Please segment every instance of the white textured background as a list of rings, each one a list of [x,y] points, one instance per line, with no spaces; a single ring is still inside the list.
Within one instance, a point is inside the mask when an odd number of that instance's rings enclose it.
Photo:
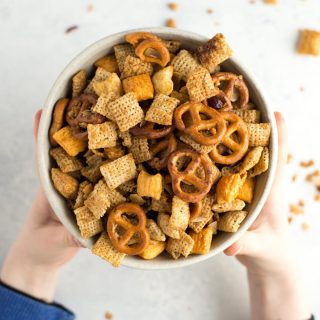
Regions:
[[[0,109],[0,261],[2,261],[9,246],[18,231],[37,186],[33,158],[32,125],[34,113],[43,103],[50,88],[58,74],[77,53],[93,42],[109,34],[131,28],[164,25],[166,18],[173,17],[180,28],[210,36],[219,31],[225,33],[237,56],[259,79],[275,108],[283,112],[288,124],[291,150],[295,158],[289,169],[288,184],[283,196],[288,198],[288,203],[304,199],[306,203],[306,214],[294,218],[292,225],[293,243],[305,274],[305,280],[314,312],[320,317],[320,204],[313,201],[316,189],[304,182],[304,175],[315,168],[303,169],[298,166],[300,160],[314,159],[320,165],[319,140],[320,97],[319,93],[320,59],[296,55],[294,50],[298,28],[311,28],[320,29],[320,0],[280,0],[278,6],[268,6],[257,0],[253,5],[247,0],[202,0],[176,1],[180,8],[174,12],[168,9],[164,0],[68,1],[0,0],[0,85],[1,98]],[[116,319],[203,319],[248,319],[248,303],[245,271],[235,260],[221,255],[201,264],[180,270],[146,272],[121,268],[116,270],[84,250],[62,271],[56,299],[77,312],[79,320],[102,320],[105,311],[110,310]],[[67,35],[65,29],[74,24],[80,27]],[[290,176],[295,173],[300,173],[297,182],[291,183]],[[308,223],[311,227],[307,232],[302,230],[301,223]],[[89,4],[95,5],[92,13],[87,10]],[[205,12],[211,7],[215,12],[210,15]]]

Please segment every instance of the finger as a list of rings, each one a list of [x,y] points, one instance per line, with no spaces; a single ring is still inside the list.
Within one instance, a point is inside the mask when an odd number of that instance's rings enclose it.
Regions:
[[[42,109],[39,109],[36,113],[34,119],[34,123],[33,130],[35,142],[37,143],[38,132],[40,120],[42,112]]]
[[[224,252],[227,256],[246,255],[254,255],[259,250],[257,246],[256,238],[256,234],[252,231],[248,231],[243,237],[233,244],[226,249],[225,248]]]

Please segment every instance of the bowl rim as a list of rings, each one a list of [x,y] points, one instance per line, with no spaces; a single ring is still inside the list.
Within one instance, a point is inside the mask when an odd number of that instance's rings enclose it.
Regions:
[[[53,106],[50,110],[51,101],[56,99],[56,93],[60,88],[64,78],[70,79],[69,74],[69,70],[78,65],[81,68],[80,62],[86,59],[102,46],[107,50],[104,43],[119,40],[129,33],[145,31],[155,33],[155,34],[188,38],[193,41],[206,42],[209,38],[199,34],[185,30],[162,27],[148,27],[144,28],[130,29],[109,35],[99,40],[88,46],[72,59],[65,67],[56,79],[47,96],[43,109],[38,132],[37,165],[39,172],[40,181],[50,204],[56,214],[60,220],[72,235],[77,238],[82,245],[86,247],[90,247],[89,241],[79,238],[79,234],[77,234],[73,225],[64,218],[65,214],[63,209],[63,215],[57,208],[57,203],[56,199],[58,195],[51,192],[52,184],[49,173],[47,168],[44,154],[48,152],[45,141],[48,140],[48,132],[46,128],[47,123],[51,117]],[[172,260],[174,259],[165,259],[158,261],[154,260],[152,261],[126,256],[121,265],[137,269],[152,270],[179,268],[192,265],[206,260],[220,253],[232,244],[239,240],[256,219],[263,207],[271,190],[276,171],[278,155],[278,135],[276,123],[273,111],[260,84],[252,73],[243,65],[245,64],[235,57],[228,59],[245,78],[249,80],[257,93],[261,102],[260,105],[264,105],[266,115],[271,124],[271,138],[270,140],[271,152],[268,174],[264,189],[256,206],[250,213],[237,232],[233,234],[225,241],[205,255],[194,255],[185,259]]]

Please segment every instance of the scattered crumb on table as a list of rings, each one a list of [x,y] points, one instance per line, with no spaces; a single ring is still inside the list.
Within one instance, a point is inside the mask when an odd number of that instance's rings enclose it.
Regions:
[[[301,228],[302,226],[303,231],[305,231],[309,230],[310,226],[308,223],[302,223]]]
[[[299,199],[298,205],[302,207],[306,206],[305,205],[305,202],[302,198],[300,201]]]
[[[297,174],[294,174],[291,179],[293,183],[294,182],[297,180],[298,176]]]
[[[315,164],[314,160],[310,159],[312,160],[306,161],[302,161],[300,162],[300,166],[306,168],[313,166]]]
[[[177,10],[178,6],[177,3],[173,2],[172,3],[168,3],[168,7],[172,10],[174,11]]]
[[[292,154],[288,153],[287,158],[287,164],[290,164],[293,158]]]
[[[105,314],[105,319],[108,319],[109,320],[113,319],[113,314],[110,312],[108,310]]]
[[[304,210],[299,206],[295,204],[291,204],[289,205],[290,211],[290,212],[296,215],[304,214]]]
[[[213,13],[213,9],[209,8],[208,7],[207,12],[208,14],[212,14]]]
[[[170,18],[168,20],[167,18],[166,25],[167,27],[176,28],[176,21],[174,19]]]
[[[77,25],[73,25],[69,27],[65,30],[65,34],[66,32],[67,34],[72,32],[78,29],[79,27]]]
[[[95,9],[94,5],[92,3],[87,6],[87,11],[90,12],[94,11]]]

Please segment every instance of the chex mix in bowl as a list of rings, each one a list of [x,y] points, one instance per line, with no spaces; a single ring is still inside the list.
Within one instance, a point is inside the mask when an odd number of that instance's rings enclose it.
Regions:
[[[195,254],[207,254],[216,235],[222,232],[236,232],[247,215],[246,206],[253,201],[256,176],[266,172],[269,166],[269,141],[271,130],[271,123],[260,123],[260,112],[251,101],[245,81],[241,75],[223,71],[220,64],[231,56],[232,52],[221,33],[216,35],[193,52],[184,49],[178,40],[164,40],[149,32],[137,32],[126,35],[126,43],[114,45],[114,53],[100,58],[94,63],[95,75],[89,79],[86,70],[81,70],[72,77],[70,97],[59,98],[54,108],[49,135],[51,146],[50,153],[54,164],[51,170],[51,177],[54,187],[66,200],[75,217],[82,237],[96,239],[91,251],[115,266],[119,266],[126,255],[133,255],[149,260],[166,252],[174,259]]]

